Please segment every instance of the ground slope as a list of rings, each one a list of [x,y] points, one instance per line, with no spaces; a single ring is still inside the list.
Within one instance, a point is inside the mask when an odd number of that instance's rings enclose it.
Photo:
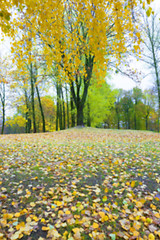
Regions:
[[[33,134],[5,135],[0,137],[0,239],[28,239],[40,240],[47,239],[114,239],[160,239],[160,135],[156,133],[140,131],[107,130],[87,128],[73,129],[51,133]]]

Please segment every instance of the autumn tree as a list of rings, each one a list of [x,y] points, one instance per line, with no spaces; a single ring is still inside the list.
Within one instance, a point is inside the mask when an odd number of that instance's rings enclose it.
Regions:
[[[25,132],[26,128],[25,130],[26,121],[24,117],[23,116],[16,113],[13,117],[7,117],[6,122],[5,133],[25,133],[26,131]]]
[[[47,0],[45,1],[38,1],[24,0],[22,5],[20,1],[17,15],[22,17],[16,16],[12,23],[14,27],[13,32],[18,29],[25,30],[25,28],[29,29],[28,35],[30,36],[28,39],[39,39],[43,46],[43,51],[49,69],[53,63],[57,65],[60,73],[64,75],[66,80],[70,85],[72,97],[77,110],[77,125],[83,125],[83,111],[87,97],[89,87],[91,82],[93,71],[97,78],[104,76],[112,57],[116,58],[119,62],[126,50],[127,39],[129,38],[133,39],[132,44],[133,48],[137,51],[139,43],[139,33],[135,39],[133,34],[138,32],[136,23],[133,18],[133,13],[136,9],[138,2],[133,0],[128,2],[118,1],[85,1],[56,1]],[[31,46],[31,40],[26,41],[27,46]],[[25,44],[18,47],[20,51],[24,48]],[[22,33],[22,42],[26,37],[26,35]],[[29,54],[26,60],[27,61],[32,58]],[[16,41],[14,44],[18,44]]]

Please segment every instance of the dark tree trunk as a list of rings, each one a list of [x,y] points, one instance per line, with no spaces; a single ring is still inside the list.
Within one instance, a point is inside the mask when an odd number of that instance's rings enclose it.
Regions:
[[[33,71],[32,62],[30,65],[30,71],[31,85],[31,97],[32,111],[33,125],[33,132],[36,133],[37,132],[36,129],[36,125],[35,110],[34,95],[34,81],[33,77],[34,79],[33,75]]]
[[[120,129],[120,119],[118,107],[116,108],[117,122],[117,128]]]
[[[41,115],[42,119],[43,132],[45,132],[45,118],[42,104],[40,95],[38,87],[36,83],[37,81],[36,82],[37,78],[38,77],[34,76],[34,84],[36,89],[38,101]],[[35,72],[37,76],[37,67],[35,63]]]
[[[146,126],[146,130],[148,130],[148,116],[147,114],[145,120]]]
[[[130,114],[128,109],[127,118],[128,123],[127,126],[128,124],[127,128],[130,129]]]
[[[82,75],[82,76],[77,73],[75,77],[75,85],[73,81],[71,81],[71,92],[77,111],[77,125],[81,125],[82,126],[84,125],[83,118],[83,111],[87,96],[88,92],[88,89],[92,75],[93,66],[94,56],[89,55],[88,57],[86,54],[85,59],[85,67],[86,75]],[[82,81],[83,83],[83,91],[82,96],[80,90],[82,85]]]
[[[90,111],[90,106],[88,101],[87,106],[87,126],[90,127],[91,125]]]
[[[158,94],[158,102],[159,102],[159,105],[158,105],[158,132],[160,131],[160,93]],[[159,91],[160,92],[160,91]]]
[[[120,129],[120,123],[119,116],[118,114],[117,124],[117,128]]]
[[[2,106],[2,123],[1,134],[4,134],[5,120],[5,83],[1,83],[2,85],[0,94],[0,98]]]
[[[61,86],[57,81],[56,85],[57,95],[57,107],[56,122],[56,129],[58,132],[59,127],[61,131],[63,129],[62,114],[62,107],[61,92],[61,88],[62,88]]]
[[[1,134],[4,134],[5,118],[5,100],[2,104],[2,125]]]
[[[134,129],[137,130],[137,118],[136,113],[137,115],[136,107],[137,103],[135,101],[134,110]]]
[[[60,130],[59,129],[59,121],[60,107],[60,101],[59,86],[57,81],[56,85],[57,97],[57,102],[56,106],[57,104],[56,115],[56,131]]]
[[[63,130],[62,115],[62,103],[60,98],[59,101],[59,122],[60,130]]]
[[[134,127],[136,131],[137,129],[137,124],[136,113],[134,113]]]
[[[70,94],[70,98],[71,112],[71,127],[75,127],[75,108],[73,99],[72,94]]]
[[[58,122],[59,124],[59,102],[58,89],[57,90],[57,98],[56,111],[56,131],[58,131],[59,126]]]
[[[43,108],[41,101],[40,95],[39,92],[38,86],[36,86],[36,90],[39,104],[39,106],[41,114],[43,127],[43,132],[45,132],[45,118]]]
[[[67,128],[69,128],[69,105],[68,98],[68,94],[67,83],[66,86],[66,97],[67,111]]]
[[[83,107],[80,102],[78,103],[77,104],[77,126],[83,126],[84,125],[83,118]]]
[[[62,126],[62,129],[65,129],[66,127],[66,118],[65,107],[65,103],[63,94],[63,90],[61,86],[61,90],[62,104],[63,112],[62,117],[63,115],[62,124],[63,122]]]
[[[26,133],[30,133],[31,129],[31,122],[30,113],[29,102],[26,90],[25,93],[25,97],[26,111]]]

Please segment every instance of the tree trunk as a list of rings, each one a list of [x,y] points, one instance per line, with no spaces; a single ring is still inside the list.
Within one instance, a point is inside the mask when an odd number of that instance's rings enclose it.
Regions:
[[[148,115],[146,115],[146,120],[145,118],[146,122],[145,120],[146,126],[146,130],[148,130]]]
[[[63,125],[62,120],[62,103],[60,98],[59,100],[59,122],[60,130],[63,130],[63,126],[62,123]]]
[[[77,126],[84,126],[83,117],[83,107],[80,102],[78,103],[77,104]]]
[[[78,73],[76,74],[75,79],[75,85],[73,81],[71,81],[71,92],[77,111],[77,126],[79,125],[83,126],[84,125],[83,118],[83,111],[87,96],[88,92],[88,89],[92,75],[93,66],[94,56],[88,55],[90,56],[85,55],[85,69],[86,73],[85,75],[81,75]],[[82,95],[80,89],[82,85],[82,81],[83,83],[83,90]]]
[[[58,81],[56,84],[57,98],[56,111],[56,131],[58,131],[59,127],[59,90]]]
[[[58,86],[57,88],[57,103],[56,116],[56,131],[58,131],[58,126],[59,128],[58,124],[59,120],[59,101],[58,90]]]
[[[159,127],[160,123],[160,109],[158,109],[158,119],[157,123],[158,121],[157,126],[158,124],[157,128],[158,134],[160,129]]]
[[[88,101],[87,106],[87,126],[90,127],[91,125],[90,111],[90,106]]]
[[[120,129],[120,124],[119,115],[118,113],[117,124],[117,128]]]
[[[40,96],[38,87],[36,84],[36,90],[39,104],[39,106],[41,114],[43,127],[43,132],[47,131],[45,129],[45,118],[43,108],[41,101],[41,100]]]
[[[65,102],[64,101],[63,90],[61,86],[61,90],[62,104],[63,112],[62,117],[63,115],[63,119],[62,123],[63,121],[62,128],[63,129],[67,128],[66,127],[66,119],[65,106]]]
[[[35,76],[34,77],[34,84],[36,89],[38,100],[40,111],[42,119],[43,132],[45,132],[45,118],[42,104],[40,96],[38,87],[36,83],[37,77],[38,76]],[[37,75],[37,67],[35,63],[35,71],[36,75]]]
[[[72,94],[70,94],[70,98],[71,112],[71,127],[75,127],[75,108],[73,99]]]
[[[66,97],[67,111],[67,128],[69,128],[69,105],[68,98],[68,94],[67,83],[66,86]]]
[[[120,123],[119,110],[116,108],[117,121],[117,128],[120,129]]]
[[[4,134],[5,118],[5,83],[1,83],[2,85],[2,91],[0,93],[0,98],[2,106],[2,123],[1,134]]]
[[[28,100],[27,92],[25,90],[25,97],[26,111],[26,133],[30,133],[31,127],[31,121],[29,112],[30,112]]]
[[[61,93],[61,86],[57,81],[56,85],[57,93],[57,116],[56,123],[57,127],[56,125],[56,130],[58,130],[57,126],[59,125],[60,130],[64,129],[63,128],[62,115],[62,108]]]
[[[137,129],[137,123],[136,112],[136,108],[134,111],[134,127],[136,131]]]
[[[5,100],[2,104],[2,125],[1,134],[4,134],[5,118]]]
[[[130,128],[130,116],[129,109],[127,114],[128,122],[128,126],[127,126],[129,130]]]
[[[36,133],[37,132],[36,128],[36,124],[35,111],[34,95],[34,82],[33,75],[33,71],[32,62],[30,65],[30,71],[31,85],[31,97],[32,111],[33,125],[33,132]]]

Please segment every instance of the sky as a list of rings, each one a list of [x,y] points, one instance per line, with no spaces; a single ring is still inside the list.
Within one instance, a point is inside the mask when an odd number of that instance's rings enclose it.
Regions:
[[[130,90],[134,88],[134,87],[138,87],[142,89],[143,90],[147,89],[152,88],[154,84],[154,80],[149,76],[145,78],[140,80],[138,83],[134,81],[130,78],[126,76],[119,73],[118,74],[114,73],[112,74],[111,75],[111,79],[108,79],[107,82],[114,88],[121,88],[125,90]],[[137,62],[137,60],[136,60],[132,63],[136,66],[132,67],[138,71],[143,73],[144,70],[144,68],[147,73],[147,65],[144,66],[141,62]]]
[[[137,86],[143,89],[147,89],[153,86],[153,81],[150,77],[143,79],[139,85],[138,85],[128,77],[122,75],[118,73],[119,74],[113,74],[115,73],[111,74],[111,78],[107,80],[109,84],[110,84],[115,88],[121,88],[127,90],[129,90],[136,86]],[[7,53],[9,53],[10,47],[9,38],[5,38],[5,40],[3,43],[1,40],[2,39],[1,35],[1,31],[0,30],[0,55],[6,56]],[[154,1],[151,5],[153,9],[155,9],[160,11],[160,0],[154,0]],[[140,71],[144,69],[144,66],[139,62],[137,63],[136,59],[133,63],[134,67],[138,69],[138,71]],[[146,69],[145,69],[146,71],[148,70]]]

